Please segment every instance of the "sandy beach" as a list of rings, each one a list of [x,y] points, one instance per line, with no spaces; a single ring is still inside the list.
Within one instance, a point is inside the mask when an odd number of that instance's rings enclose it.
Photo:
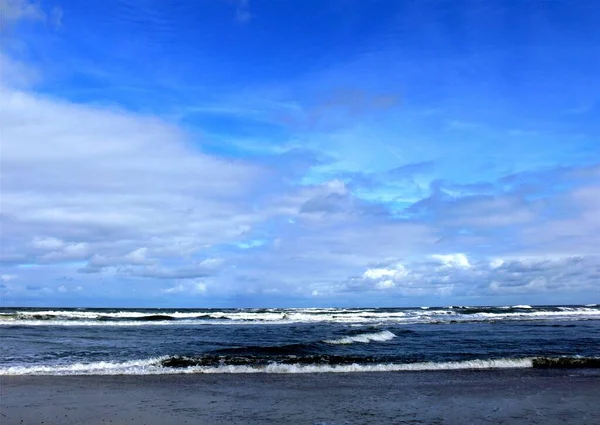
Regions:
[[[454,424],[477,423],[530,424],[598,424],[600,419],[600,370],[530,370],[449,371],[425,372],[279,375],[273,374],[164,375],[148,376],[1,376],[1,420],[2,425],[23,424],[102,424],[280,424],[284,423],[332,425],[336,424]]]

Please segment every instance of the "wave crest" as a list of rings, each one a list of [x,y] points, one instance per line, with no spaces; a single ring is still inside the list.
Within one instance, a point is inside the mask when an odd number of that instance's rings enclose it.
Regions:
[[[366,324],[392,323],[403,324],[430,323],[460,323],[502,321],[582,320],[600,320],[600,307],[596,304],[589,304],[585,306],[538,306],[520,305],[497,307],[474,307],[464,306],[417,308],[349,309],[204,309],[175,311],[167,309],[113,310],[97,309],[63,310],[0,308],[0,326],[22,325],[27,326],[125,326],[200,325],[229,325],[315,323]]]
[[[369,343],[373,341],[381,342],[388,341],[396,337],[396,335],[389,331],[385,330],[380,332],[374,333],[366,333],[343,337],[338,339],[330,340],[324,340],[323,342],[330,344],[342,345],[357,343]]]
[[[207,366],[197,365],[193,363],[179,367],[164,367],[165,362],[169,362],[170,357],[158,358],[120,362],[99,362],[86,364],[78,363],[69,365],[53,366],[47,365],[0,368],[0,376],[13,375],[146,375],[203,373],[207,374],[230,373],[266,373],[289,374],[318,373],[386,372],[459,370],[482,369],[523,368],[532,368],[532,360],[528,358],[522,359],[501,359],[448,362],[396,363],[374,363],[370,364],[358,363],[333,364],[292,362],[288,363],[273,362],[266,364],[236,364],[224,363]]]
[[[0,368],[0,376],[13,375],[144,375],[205,373],[206,374],[229,373],[266,373],[289,374],[316,373],[388,372],[503,369],[516,368],[600,368],[600,358],[558,357],[479,359],[463,361],[402,363],[362,363],[356,359],[346,358],[342,363],[320,362],[318,356],[296,359],[289,357],[287,361],[253,363],[247,358],[239,358],[237,362],[231,359],[181,357],[174,356],[119,362],[76,363],[68,365],[47,365],[4,367]]]

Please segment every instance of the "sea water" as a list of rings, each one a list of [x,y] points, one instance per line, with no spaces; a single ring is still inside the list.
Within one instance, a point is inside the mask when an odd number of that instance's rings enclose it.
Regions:
[[[443,307],[391,308],[239,309],[134,309],[0,308],[0,375],[91,375],[201,373],[306,373],[508,368],[549,367],[600,367],[600,305],[589,304],[565,306],[533,306],[523,305],[492,307],[451,306]]]

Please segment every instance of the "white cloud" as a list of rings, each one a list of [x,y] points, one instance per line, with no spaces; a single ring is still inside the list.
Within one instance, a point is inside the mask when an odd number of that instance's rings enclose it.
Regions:
[[[65,246],[65,242],[59,239],[52,237],[34,237],[31,245],[35,248],[46,250],[55,250],[60,249]]]
[[[489,264],[492,269],[495,269],[502,266],[504,264],[504,260],[500,258],[495,258],[491,260]]]
[[[195,295],[200,294],[204,294],[207,289],[207,285],[202,282],[184,282],[176,285],[163,290],[162,292],[166,294],[191,294]]]
[[[557,255],[561,256],[577,254],[584,255],[598,255],[600,244],[600,182],[597,184],[586,184],[566,193],[562,194],[556,198],[555,202],[549,205],[552,209],[559,211],[567,206],[569,214],[562,214],[557,217],[551,217],[545,220],[538,220],[522,230],[518,235],[528,247],[528,251],[534,254]]]
[[[216,269],[223,265],[224,261],[222,258],[208,258],[198,262],[196,266],[208,269]]]
[[[3,141],[1,174],[2,180],[2,257],[21,258],[23,262],[89,260],[91,265],[130,264],[151,264],[150,254],[165,256],[186,256],[212,245],[234,240],[263,218],[248,212],[252,194],[265,174],[259,168],[237,161],[227,161],[206,155],[190,147],[180,130],[155,118],[110,109],[78,105],[11,89],[3,90],[0,114]]]
[[[382,289],[386,289],[394,287],[395,285],[394,281],[390,279],[389,279],[378,282],[377,284],[376,284],[378,288]]]
[[[153,265],[157,261],[148,257],[148,248],[143,247],[134,250],[123,256],[108,256],[96,254],[89,259],[87,266],[93,268],[111,267],[125,265],[134,265],[138,266],[143,265]]]
[[[520,295],[544,295],[556,293],[589,291],[590,295],[596,296],[600,295],[600,288],[596,285],[600,278],[600,256],[540,258],[524,257],[485,259],[469,262],[469,267],[460,266],[464,262],[459,257],[445,258],[450,266],[434,267],[428,261],[414,261],[405,263],[401,277],[397,276],[393,268],[369,269],[361,278],[348,280],[345,285],[339,288],[339,292],[369,291],[375,289],[387,289],[398,295],[460,296]]]
[[[3,0],[0,10],[0,30],[5,31],[12,25],[19,21],[25,20],[40,21],[44,21],[46,18],[45,14],[40,7],[39,4],[25,0]]]
[[[63,11],[61,7],[59,6],[54,6],[51,10],[49,14],[48,19],[49,23],[55,28],[61,28],[63,24],[62,20],[63,18]]]
[[[253,18],[253,14],[251,14],[249,0],[235,0],[237,4],[235,14],[235,20],[240,23],[244,23],[248,22]]]
[[[363,277],[368,279],[377,280],[384,278],[400,278],[406,276],[407,272],[403,265],[399,264],[392,268],[371,268],[367,270],[363,273]]]
[[[90,244],[83,242],[77,243],[67,244],[57,250],[52,251],[39,257],[39,260],[43,262],[70,261],[83,260],[88,258],[90,250]]]
[[[149,260],[147,259],[148,248],[144,247],[135,250],[126,255],[124,258],[132,264],[147,264]]]
[[[28,87],[39,80],[40,77],[38,72],[33,67],[25,65],[21,62],[14,60],[1,51],[0,52],[0,68],[2,72],[0,72],[0,90],[4,90],[7,87],[17,87],[21,88]]]
[[[436,254],[432,255],[433,259],[437,260],[447,267],[454,267],[469,268],[470,264],[468,259],[466,255],[462,253],[457,253],[453,254],[448,254],[444,255]]]

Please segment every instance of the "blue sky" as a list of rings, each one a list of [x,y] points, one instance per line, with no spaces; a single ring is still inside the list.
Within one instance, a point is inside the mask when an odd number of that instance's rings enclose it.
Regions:
[[[102,2],[9,0],[3,3],[0,91],[2,205],[0,293],[3,305],[158,306],[228,306],[417,305],[596,302],[600,296],[600,111],[600,7],[593,2],[551,1],[286,1],[230,0],[194,1],[106,1]]]

